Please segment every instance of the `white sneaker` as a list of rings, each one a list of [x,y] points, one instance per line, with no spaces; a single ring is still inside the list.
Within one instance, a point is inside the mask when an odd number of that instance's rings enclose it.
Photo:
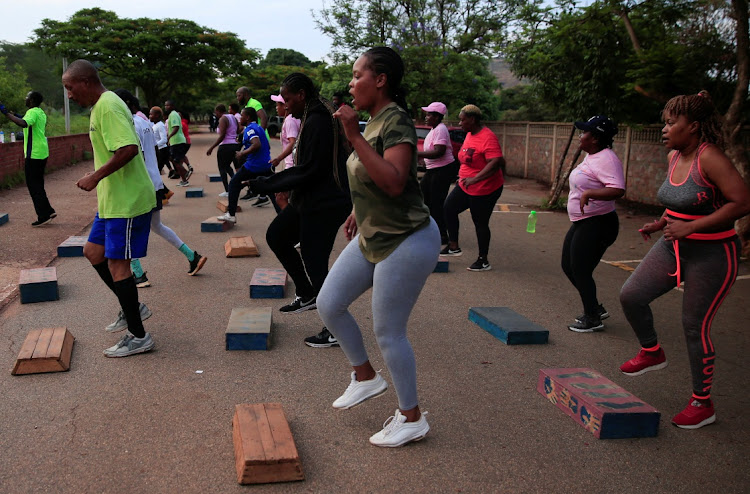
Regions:
[[[105,330],[110,333],[119,332],[128,328],[128,325],[124,313],[120,309],[117,320],[106,327]],[[153,315],[149,308],[145,304],[141,302],[139,308],[141,320],[144,321]]]
[[[225,221],[233,223],[236,223],[236,216],[231,215],[227,212],[226,212],[222,215],[216,217],[220,221]]]
[[[371,444],[381,447],[398,447],[413,441],[418,441],[424,438],[430,429],[426,419],[427,412],[422,412],[419,420],[415,422],[406,422],[406,417],[396,410],[395,415],[390,417],[384,424],[383,429],[379,432],[371,436],[369,440]]]
[[[229,193],[227,192],[222,192],[217,196],[224,198],[229,196]]]
[[[380,395],[386,391],[388,387],[387,383],[378,372],[374,378],[370,380],[360,382],[356,380],[356,372],[351,372],[351,381],[344,394],[334,401],[332,407],[339,409],[349,409],[361,403],[366,400]]]
[[[104,350],[104,355],[108,357],[124,357],[140,353],[144,353],[153,349],[154,343],[150,333],[147,332],[143,338],[137,338],[128,331],[120,340],[117,344]]]

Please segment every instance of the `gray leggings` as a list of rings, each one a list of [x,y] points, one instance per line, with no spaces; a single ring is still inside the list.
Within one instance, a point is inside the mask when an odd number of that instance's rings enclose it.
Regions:
[[[360,328],[347,307],[372,286],[373,331],[393,381],[401,410],[410,410],[418,405],[416,378],[416,364],[413,351],[406,334],[408,319],[427,278],[436,266],[440,248],[440,236],[436,223],[431,219],[429,225],[411,234],[385,259],[375,264],[365,259],[359,247],[359,236],[355,237],[336,260],[327,277],[317,298],[317,306],[320,317],[332,334],[336,336],[345,354],[352,366],[362,365],[369,360],[363,341]]]
[[[712,322],[721,304],[729,292],[737,276],[740,242],[736,236],[725,241],[701,241],[685,239],[679,241],[681,277],[684,282],[682,321],[687,344],[694,394],[701,397],[709,396],[713,378],[715,353],[710,334]],[[650,302],[676,287],[676,277],[669,275],[677,270],[673,243],[662,238],[656,243],[622,287],[620,298],[624,313],[635,332],[642,347],[651,348],[657,344],[657,336],[654,328],[652,311],[649,306]]]

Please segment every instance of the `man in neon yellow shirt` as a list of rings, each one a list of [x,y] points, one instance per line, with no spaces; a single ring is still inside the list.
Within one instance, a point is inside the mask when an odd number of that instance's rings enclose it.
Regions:
[[[37,220],[31,224],[34,228],[51,222],[56,216],[56,212],[51,206],[44,187],[44,174],[49,152],[47,139],[45,133],[47,117],[40,107],[43,100],[42,94],[36,91],[31,91],[26,95],[25,104],[29,109],[23,117],[11,113],[0,103],[0,110],[6,117],[17,125],[23,128],[24,140],[25,174],[26,182],[37,216]]]
[[[185,169],[182,164],[186,161],[186,155],[188,147],[187,140],[183,132],[181,118],[173,100],[167,100],[165,103],[165,109],[168,115],[167,124],[168,140],[170,160],[175,170],[179,175],[182,180],[176,185],[186,187],[189,185],[188,179],[192,173],[192,168]]]
[[[106,357],[123,357],[150,351],[154,346],[152,336],[145,331],[141,320],[149,318],[152,312],[144,305],[139,303],[136,283],[130,267],[130,259],[145,257],[150,229],[151,212],[156,204],[155,191],[146,169],[139,141],[129,109],[118,96],[104,87],[95,66],[85,60],[77,60],[69,65],[61,79],[69,97],[83,107],[92,107],[89,134],[93,149],[95,171],[88,173],[77,182],[77,186],[86,191],[97,190],[98,210],[83,252],[101,278],[117,297],[122,310],[117,320],[105,329],[109,332],[128,330],[118,343],[103,351]]]

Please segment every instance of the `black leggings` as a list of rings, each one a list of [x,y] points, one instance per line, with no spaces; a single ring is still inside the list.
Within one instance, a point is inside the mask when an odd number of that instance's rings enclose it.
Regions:
[[[236,213],[237,205],[240,193],[243,187],[242,182],[248,181],[261,176],[270,176],[274,174],[273,170],[269,169],[263,172],[256,173],[251,171],[243,166],[236,172],[229,183],[228,211],[230,215],[234,216]],[[275,200],[275,195],[270,193],[269,197],[277,213],[281,211]]]
[[[25,160],[25,177],[28,190],[33,203],[38,220],[47,220],[55,211],[51,206],[44,187],[44,174],[47,162],[47,158],[41,159],[32,159],[27,157]]]
[[[561,266],[565,274],[578,291],[583,304],[584,312],[591,316],[597,316],[599,303],[597,298],[596,285],[592,274],[608,247],[614,243],[618,235],[619,227],[619,221],[616,211],[573,222],[563,242]]]
[[[352,210],[348,205],[325,209],[309,213],[301,213],[289,203],[274,219],[268,227],[266,238],[268,244],[296,285],[296,295],[306,300],[318,294],[328,273],[329,259],[338,230]],[[301,244],[300,253],[294,248],[297,243]]]
[[[448,238],[444,211],[444,205],[449,188],[451,183],[455,180],[459,165],[459,161],[454,161],[453,163],[426,171],[420,183],[421,190],[424,198],[425,203],[428,207],[431,215],[437,224],[443,243]]]
[[[240,150],[240,144],[222,144],[218,146],[217,156],[217,165],[225,191],[229,192],[228,178],[231,179],[235,173],[232,167],[232,165],[235,159],[235,153]]]
[[[445,201],[444,207],[445,219],[450,241],[458,243],[459,222],[458,215],[469,208],[475,227],[479,250],[479,256],[486,259],[488,253],[491,236],[489,221],[497,201],[502,194],[503,186],[489,194],[481,196],[474,196],[467,194],[457,184]]]
[[[166,166],[169,170],[173,169],[170,163],[169,158],[169,148],[166,146],[162,148],[155,148],[156,150],[157,161],[158,165],[159,173],[161,173],[163,168]]]

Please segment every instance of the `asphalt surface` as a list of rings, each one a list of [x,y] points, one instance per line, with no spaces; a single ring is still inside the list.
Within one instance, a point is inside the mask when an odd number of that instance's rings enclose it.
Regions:
[[[742,388],[748,375],[750,279],[739,279],[715,319],[712,333],[718,353],[713,393],[718,419],[716,424],[692,432],[671,427],[669,419],[686,405],[692,392],[680,315],[683,294],[675,289],[652,304],[660,339],[671,362],[668,368],[632,379],[619,373],[618,366],[639,351],[637,342],[619,307],[618,292],[630,272],[602,262],[595,273],[600,299],[611,314],[602,333],[574,334],[565,328],[581,311],[579,297],[560,269],[560,250],[569,222],[565,213],[540,213],[535,235],[525,233],[527,213],[545,196],[545,189],[532,182],[510,178],[499,203],[509,205],[492,216],[491,271],[476,273],[464,269],[477,257],[476,241],[468,212],[460,216],[462,257],[450,258],[450,272],[430,276],[410,319],[409,336],[417,356],[420,402],[432,428],[425,440],[396,449],[378,449],[366,441],[398,407],[393,389],[351,410],[337,412],[330,405],[348,386],[350,368],[340,349],[312,349],[302,339],[321,330],[322,323],[314,310],[290,316],[276,310],[293,297],[294,286],[287,284],[287,299],[249,299],[248,287],[254,268],[281,267],[265,243],[265,231],[274,214],[272,208],[243,208],[235,228],[224,233],[200,233],[200,221],[220,213],[215,206],[221,183],[209,183],[204,175],[217,172],[215,157],[204,156],[211,135],[195,132],[189,156],[196,170],[190,185],[204,187],[205,198],[186,198],[180,187],[161,217],[190,246],[209,259],[197,277],[187,276],[188,260],[161,238],[153,236],[143,265],[153,285],[138,292],[154,314],[145,324],[157,343],[154,352],[122,359],[106,359],[101,352],[119,339],[102,329],[116,318],[119,306],[84,258],[55,258],[55,247],[70,235],[86,234],[96,208],[95,194],[79,191],[73,183],[94,165],[87,161],[47,175],[47,190],[59,217],[48,227],[32,229],[33,210],[25,187],[0,192],[0,212],[10,212],[11,220],[0,229],[0,361],[7,372],[1,373],[0,492],[125,492],[129,493],[328,492],[747,492],[749,488],[750,397]],[[535,391],[540,368],[590,366],[662,412],[659,436],[646,439],[598,440]],[[306,473],[304,481],[248,487],[236,484],[231,420],[235,403],[282,402]],[[26,334],[34,328],[66,326],[76,338],[70,372],[11,377],[10,372]],[[466,318],[471,306],[508,306],[551,331],[548,345],[506,346]],[[273,307],[272,348],[268,351],[225,351],[224,333],[232,307]],[[60,301],[21,305],[16,290],[19,269],[49,265],[58,268]],[[604,260],[629,261],[641,259],[651,244],[644,243],[636,229],[653,218],[620,208],[621,233]],[[391,380],[372,336],[369,292],[350,308],[361,325],[373,365]],[[226,259],[223,246],[229,237],[251,235],[261,251],[258,258]],[[347,242],[341,233],[334,248],[331,263]],[[750,272],[744,260],[739,275]]]

